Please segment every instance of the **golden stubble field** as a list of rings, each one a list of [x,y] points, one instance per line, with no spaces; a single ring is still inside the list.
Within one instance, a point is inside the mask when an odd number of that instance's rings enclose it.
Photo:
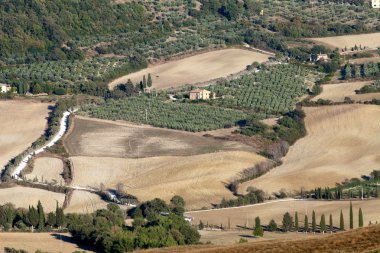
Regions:
[[[170,61],[166,63],[151,66],[146,69],[118,78],[109,84],[109,87],[112,88],[121,83],[126,83],[130,79],[135,83],[139,82],[143,79],[143,75],[147,76],[150,73],[152,77],[153,84],[152,88],[160,89],[173,87],[207,81],[222,77],[226,77],[231,74],[237,73],[245,69],[247,64],[251,64],[256,61],[261,63],[267,61],[269,57],[268,55],[252,51],[241,49],[224,49],[195,55],[178,60]]]
[[[380,33],[372,33],[368,34],[364,34],[350,35],[338,36],[318,38],[313,38],[309,39],[311,40],[318,43],[319,44],[325,45],[333,49],[338,48],[343,50],[346,46],[349,51],[350,49],[356,45],[359,47],[361,45],[362,47],[366,46],[370,49],[375,49],[380,46]]]
[[[92,213],[99,209],[106,209],[107,207],[107,202],[103,201],[100,197],[99,195],[86,191],[78,190],[74,190],[69,202],[68,206],[65,210],[65,213]]]
[[[34,160],[33,168],[33,171],[30,173],[26,175],[26,178],[30,180],[34,180],[36,177],[39,182],[44,182],[46,181],[50,183],[53,182],[64,185],[64,181],[62,175],[61,175],[63,171],[63,163],[61,159],[52,157],[40,157]]]
[[[304,108],[306,115],[305,122],[308,134],[293,145],[283,160],[283,164],[273,169],[264,175],[254,180],[243,183],[240,187],[240,192],[244,192],[247,187],[254,186],[268,193],[276,192],[284,188],[287,192],[296,191],[300,191],[303,186],[306,189],[312,189],[316,187],[335,186],[335,183],[363,175],[369,175],[370,172],[380,167],[380,155],[378,151],[380,147],[380,107],[375,105],[365,105],[354,104],[348,105],[314,107]]]
[[[37,102],[33,102],[28,100],[14,100],[10,101],[0,101],[0,106],[1,110],[0,117],[0,168],[2,169],[11,158],[21,153],[43,134],[47,124],[48,108],[49,104]]]
[[[65,198],[65,194],[34,188],[16,186],[16,187],[0,189],[0,205],[7,204],[5,203],[10,203],[14,204],[16,208],[20,207],[27,208],[32,205],[37,206],[38,201],[40,200],[44,208],[44,211],[47,212],[55,211],[57,203],[57,201],[59,206],[63,205]]]
[[[376,93],[356,94],[354,90],[358,90],[364,86],[373,83],[372,81],[361,81],[359,82],[352,82],[342,83],[330,84],[322,85],[323,89],[322,93],[311,100],[316,101],[320,99],[330,100],[334,102],[343,102],[346,96],[355,101],[370,101],[373,99],[380,99],[380,93]]]

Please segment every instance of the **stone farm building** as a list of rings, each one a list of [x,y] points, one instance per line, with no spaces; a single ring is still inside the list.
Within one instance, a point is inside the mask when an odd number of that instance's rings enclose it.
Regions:
[[[201,99],[206,100],[210,99],[210,96],[211,92],[207,90],[203,89],[197,89],[190,91],[190,96],[189,94],[190,100],[197,100]]]
[[[0,93],[5,93],[11,90],[11,86],[8,84],[6,84],[0,83]]]

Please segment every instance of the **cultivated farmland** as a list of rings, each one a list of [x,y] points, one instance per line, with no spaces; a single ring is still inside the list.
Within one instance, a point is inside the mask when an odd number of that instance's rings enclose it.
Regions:
[[[26,149],[43,134],[47,123],[46,118],[48,115],[48,108],[49,104],[39,103],[28,101],[12,100],[14,101],[0,101],[0,107],[2,111],[0,114],[0,168],[2,169],[11,158],[18,155]]]
[[[16,186],[16,187],[0,189],[0,204],[2,205],[6,203],[11,203],[18,207],[27,208],[32,205],[37,206],[37,202],[40,200],[44,208],[45,212],[55,211],[58,200],[58,206],[62,206],[65,198],[64,194],[54,192],[40,189]]]
[[[36,177],[39,182],[55,182],[59,184],[62,183],[63,185],[63,179],[61,175],[63,171],[63,163],[61,159],[48,157],[40,157],[36,159],[35,160],[33,166],[33,171],[29,174],[25,175],[27,179],[34,180]]]
[[[65,209],[65,213],[92,213],[99,209],[106,209],[107,203],[100,198],[100,196],[96,195],[96,194],[85,191],[78,190],[74,190],[72,195],[70,199],[68,207]]]
[[[312,38],[311,40],[318,43],[319,44],[323,44],[333,49],[337,48],[342,49],[344,49],[346,46],[348,50],[356,46],[368,47],[370,49],[375,49],[380,46],[380,33],[372,33],[368,34],[348,35],[341,36],[338,36],[318,38]]]
[[[355,101],[369,101],[375,98],[380,99],[380,93],[376,93],[356,94],[354,90],[358,90],[364,86],[373,83],[369,81],[364,81],[362,82],[353,82],[345,83],[329,84],[323,85],[323,92],[311,100],[316,101],[320,99],[330,100],[334,102],[343,102],[346,96]]]
[[[224,186],[229,180],[237,177],[241,171],[265,160],[266,159],[252,152],[234,151],[222,152],[182,157],[174,156],[166,156],[136,159],[130,159],[103,157],[71,157],[74,167],[74,175],[73,185],[99,187],[102,182],[107,187],[111,187],[115,188],[118,183],[124,184],[126,191],[130,194],[137,196],[140,201],[145,201],[158,197],[167,201],[175,195],[179,195],[183,197],[187,203],[186,207],[190,209],[206,207],[210,207],[211,203],[219,203],[223,197],[228,198],[233,198],[232,193]]]
[[[297,211],[299,216],[300,225],[303,226],[304,216],[307,213],[310,223],[311,221],[312,211],[315,210],[316,216],[316,220],[319,221],[322,214],[324,214],[327,218],[331,213],[333,216],[333,222],[334,226],[339,227],[339,218],[340,212],[342,209],[346,226],[349,227],[349,209],[350,201],[320,201],[300,200],[284,199],[251,206],[201,211],[190,212],[186,213],[194,218],[193,224],[198,224],[201,219],[203,223],[206,223],[220,226],[221,223],[225,228],[228,224],[228,218],[230,218],[231,228],[235,228],[237,225],[244,226],[248,223],[248,227],[252,227],[254,224],[254,219],[259,216],[263,225],[267,225],[271,219],[275,220],[277,224],[282,224],[282,219],[285,212],[289,212],[294,217],[295,212]],[[380,200],[376,200],[360,201],[353,201],[354,221],[354,227],[358,227],[358,209],[362,208],[365,226],[371,221],[373,223],[380,221],[379,208]]]
[[[122,157],[135,158],[159,156],[179,156],[194,155],[214,152],[222,150],[242,150],[253,151],[248,146],[235,142],[224,141],[205,137],[191,133],[165,129],[156,128],[144,125],[137,125],[119,121],[115,122],[104,120],[94,119],[77,116],[74,120],[74,128],[64,141],[70,155],[75,156]]]
[[[264,62],[268,60],[269,56],[261,53],[240,49],[225,49],[188,57],[183,59],[171,61],[166,63],[150,67],[135,73],[124,76],[115,80],[108,85],[112,88],[121,83],[126,83],[128,79],[131,79],[134,83],[142,81],[144,75],[146,76],[150,73],[152,77],[153,85],[152,87],[157,89],[174,87],[189,84],[208,81],[213,79],[227,76],[244,70],[246,66],[255,62]]]
[[[29,252],[34,252],[38,250],[42,250],[44,252],[50,252],[54,253],[58,252],[65,253],[71,253],[75,251],[86,252],[95,252],[87,249],[84,245],[79,245],[72,239],[70,234],[42,233],[34,233],[16,232],[11,233],[2,233],[0,237],[0,253],[4,253],[4,247],[8,247],[12,248],[25,250]]]
[[[377,123],[380,116],[380,107],[373,105],[362,105],[354,104],[352,105],[347,105],[304,108],[306,115],[305,122],[308,134],[293,145],[283,160],[283,164],[273,169],[266,174],[254,180],[242,184],[240,190],[243,191],[249,186],[254,186],[269,193],[276,192],[283,188],[288,191],[299,191],[302,187],[309,189],[316,187],[334,186],[335,183],[363,175],[368,175],[372,170],[380,168],[380,157],[378,151],[380,147],[380,137],[379,139],[380,125]]]

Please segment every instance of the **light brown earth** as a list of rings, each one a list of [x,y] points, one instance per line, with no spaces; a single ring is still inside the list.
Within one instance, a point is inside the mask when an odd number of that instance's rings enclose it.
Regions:
[[[151,66],[146,69],[124,76],[115,80],[108,85],[112,88],[121,83],[126,83],[130,79],[135,83],[139,82],[143,79],[143,75],[147,76],[150,73],[152,77],[153,84],[152,88],[160,89],[181,86],[187,84],[192,84],[206,81],[222,77],[226,77],[231,74],[237,73],[245,69],[247,65],[251,64],[256,61],[261,63],[267,61],[269,57],[268,55],[252,51],[240,49],[223,49],[192,56],[178,60],[174,60],[163,64]]]
[[[136,159],[130,159],[103,157],[87,157],[79,156],[69,158],[73,161],[74,167],[74,176],[73,185],[85,187],[90,186],[99,187],[101,183],[108,187],[114,187],[119,183],[123,183],[127,192],[138,197],[139,201],[145,201],[158,197],[167,201],[175,195],[183,196],[187,204],[186,207],[189,209],[201,208],[205,206],[210,207],[211,203],[219,203],[223,197],[229,198],[233,197],[230,191],[226,189],[225,185],[229,180],[238,176],[239,172],[256,164],[266,159],[252,152],[238,151],[226,151],[206,154],[182,157],[169,156],[155,157]]]
[[[311,38],[312,41],[328,46],[333,49],[338,48],[343,50],[346,46],[348,50],[349,50],[356,45],[359,47],[360,45],[363,47],[365,46],[370,48],[368,49],[375,49],[380,46],[380,33],[372,33],[368,34],[348,35],[341,36],[337,36],[320,38]]]
[[[331,106],[304,108],[306,115],[305,122],[308,134],[293,145],[283,160],[283,164],[273,169],[264,175],[254,180],[243,183],[239,189],[242,193],[248,186],[253,186],[263,190],[268,193],[276,192],[283,188],[288,192],[295,191],[299,191],[303,187],[307,189],[312,189],[316,187],[335,186],[335,183],[363,175],[368,175],[372,171],[380,168],[380,154],[378,151],[380,148],[380,106],[352,104],[348,105]]]
[[[73,156],[120,157],[137,158],[157,156],[177,156],[194,155],[214,152],[222,150],[239,150],[254,151],[251,147],[237,142],[225,141],[207,137],[199,136],[199,134],[173,130],[156,128],[149,126],[131,124],[123,122],[117,122],[85,118],[81,117],[76,117],[74,121],[74,128],[68,136],[64,139],[65,146],[68,150],[69,154]]]
[[[271,219],[274,219],[279,226],[282,224],[283,215],[288,212],[294,217],[296,210],[298,213],[299,219],[299,223],[303,228],[304,220],[304,216],[306,213],[311,224],[312,211],[315,210],[317,223],[318,225],[322,214],[325,214],[327,224],[329,224],[329,215],[332,214],[333,218],[333,225],[339,227],[340,212],[342,209],[346,228],[349,227],[349,207],[350,201],[343,200],[341,201],[325,201],[303,200],[299,200],[285,199],[287,200],[269,202],[245,207],[230,208],[215,210],[209,210],[190,212],[185,214],[193,217],[193,224],[199,224],[200,219],[205,224],[220,226],[221,223],[224,227],[228,227],[228,218],[230,218],[231,226],[232,229],[238,226],[244,226],[248,224],[249,227],[253,227],[255,218],[259,215],[262,225],[268,225]],[[359,208],[362,208],[364,220],[364,225],[368,225],[370,221],[373,223],[380,222],[380,199],[373,199],[375,200],[356,201],[352,201],[354,214],[354,227],[358,227],[358,212]]]
[[[43,134],[47,124],[48,108],[49,104],[34,102],[27,100],[14,100],[10,101],[0,101],[0,109],[1,107],[0,119],[0,171],[11,158],[18,155],[26,149]]]
[[[362,58],[354,59],[350,59],[349,62],[351,64],[362,64],[372,62],[377,63],[375,62],[380,62],[380,57],[378,56],[374,57]]]
[[[33,171],[29,174],[25,175],[27,179],[33,180],[37,178],[39,182],[44,182],[46,181],[50,183],[55,182],[59,184],[64,184],[64,181],[61,175],[63,171],[63,163],[61,159],[50,157],[40,157],[34,160]]]
[[[27,208],[32,205],[37,206],[38,201],[40,200],[44,208],[44,212],[50,212],[56,209],[57,200],[59,206],[62,206],[65,198],[64,194],[49,191],[35,188],[32,188],[17,186],[10,188],[0,189],[0,204],[2,205],[6,203],[10,203],[14,204],[16,208],[20,207]]]
[[[64,211],[66,213],[92,213],[99,209],[105,209],[107,205],[107,203],[101,199],[99,195],[85,191],[78,190],[74,190],[74,191],[71,197],[70,202],[68,206]]]
[[[0,233],[0,253],[4,253],[4,247],[8,247],[18,249],[18,250],[22,249],[27,251],[33,253],[38,250],[42,250],[43,252],[58,253],[71,253],[75,251],[95,252],[90,250],[85,246],[76,244],[72,239],[71,235],[67,233],[63,234],[47,233],[25,233],[13,232],[11,233]]]
[[[282,239],[274,241],[260,241],[249,243],[219,246],[207,245],[189,246],[147,250],[141,252],[164,252],[168,253],[173,252],[179,253],[180,252],[225,253],[274,253],[289,253],[287,252],[295,253],[316,252],[330,253],[343,252],[347,253],[376,252],[380,249],[380,225],[373,225],[367,227],[334,234],[328,234],[309,237],[301,239],[298,239],[294,232],[290,234],[295,235],[293,239]]]
[[[372,81],[364,81],[360,82],[340,83],[333,84],[329,84],[323,85],[323,92],[311,100],[316,101],[320,99],[330,100],[334,102],[343,102],[345,97],[349,97],[355,101],[369,101],[375,98],[380,100],[380,93],[372,93],[360,94],[356,94],[355,91],[368,84],[372,84]]]

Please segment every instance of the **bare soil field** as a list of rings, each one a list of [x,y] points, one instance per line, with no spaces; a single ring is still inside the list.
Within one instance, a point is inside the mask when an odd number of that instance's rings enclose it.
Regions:
[[[64,184],[64,181],[61,175],[63,171],[63,163],[61,159],[50,157],[40,157],[36,159],[35,159],[34,163],[33,170],[31,173],[26,175],[27,180],[28,179],[33,180],[37,178],[39,182],[44,182],[46,181],[50,183],[55,182],[59,184]]]
[[[70,234],[40,233],[22,233],[14,232],[10,233],[0,233],[0,253],[4,253],[4,247],[9,247],[14,248],[19,250],[21,249],[33,253],[38,250],[42,250],[43,252],[58,253],[71,253],[75,251],[88,252],[96,252],[89,250],[87,246],[79,245],[75,242],[74,242]]]
[[[124,76],[117,79],[110,83],[108,87],[112,88],[121,83],[126,83],[129,78],[135,83],[139,82],[143,79],[143,75],[147,76],[150,73],[152,77],[153,84],[152,88],[160,89],[173,87],[207,81],[222,77],[226,77],[231,74],[237,73],[245,69],[247,65],[256,61],[261,63],[267,61],[269,56],[268,55],[252,51],[240,49],[224,49],[200,54],[177,60],[170,61],[166,63],[157,65],[151,66],[146,69]]]
[[[71,197],[68,207],[64,210],[66,214],[67,213],[92,213],[99,209],[105,209],[107,205],[107,203],[101,199],[99,195],[85,191],[78,190],[74,190],[74,191]]]
[[[368,84],[373,83],[369,81],[364,81],[362,82],[339,83],[333,84],[329,84],[323,85],[323,92],[311,100],[316,101],[320,99],[330,100],[334,102],[343,102],[345,97],[348,97],[355,101],[369,101],[375,98],[380,100],[380,93],[355,94],[355,91]]]
[[[253,252],[262,253],[270,253],[274,252],[279,253],[286,253],[290,252],[294,253],[317,252],[331,253],[342,252],[353,253],[376,252],[380,247],[380,225],[374,225],[367,227],[340,233],[329,235],[330,234],[303,239],[298,239],[271,241],[261,241],[250,243],[238,244],[226,246],[214,246],[210,245],[196,246],[191,246],[168,248],[147,250],[142,252],[177,252],[191,252],[214,253],[249,253]]]
[[[264,175],[254,180],[243,183],[238,191],[244,192],[247,187],[253,186],[263,190],[268,193],[278,192],[282,188],[289,192],[294,191],[300,191],[302,187],[309,189],[316,187],[334,186],[335,183],[363,175],[369,175],[370,172],[380,167],[380,155],[378,151],[380,148],[380,106],[372,105],[363,105],[354,104],[350,105],[346,105],[304,108],[306,115],[305,122],[308,134],[293,145],[283,160],[283,164],[273,169]]]
[[[350,59],[349,62],[351,64],[362,64],[372,62],[377,63],[375,62],[380,62],[380,56],[375,56],[377,57],[360,58],[356,59]]]
[[[17,207],[27,208],[32,205],[37,206],[38,201],[40,200],[44,208],[45,212],[55,211],[56,207],[57,201],[59,206],[62,206],[65,198],[64,194],[49,191],[40,189],[17,186],[10,188],[0,189],[0,204],[11,203]]]
[[[0,169],[2,169],[10,159],[23,151],[27,148],[44,133],[47,123],[46,119],[48,115],[48,108],[49,104],[35,102],[24,100],[14,100],[10,101],[0,101],[0,107],[2,111],[0,115]]]
[[[327,46],[333,49],[338,48],[343,50],[346,46],[349,51],[350,49],[356,45],[359,47],[360,45],[363,47],[368,47],[368,49],[375,49],[380,46],[380,33],[372,33],[368,34],[364,34],[350,35],[338,36],[319,38],[311,38],[310,40]]]
[[[234,151],[221,152],[183,157],[167,156],[136,159],[130,159],[103,157],[90,157],[78,156],[70,158],[74,165],[74,174],[73,185],[86,187],[88,186],[99,187],[102,182],[107,187],[114,187],[119,183],[123,183],[127,192],[138,197],[139,201],[145,201],[158,197],[167,201],[176,194],[182,196],[186,200],[188,209],[192,209],[206,207],[210,207],[211,203],[219,203],[223,197],[229,198],[233,197],[230,191],[226,189],[225,185],[229,180],[238,176],[239,172],[256,164],[266,160],[266,159],[252,152]]]
[[[226,141],[200,136],[194,133],[150,127],[151,126],[141,126],[127,123],[76,117],[74,121],[74,128],[69,135],[65,138],[64,143],[70,155],[74,156],[119,157],[137,158],[157,156],[179,156],[194,155],[214,152],[222,150],[241,150],[254,151],[251,147],[236,142]]]
[[[232,230],[238,226],[244,226],[248,224],[248,227],[254,227],[254,219],[259,215],[262,225],[268,225],[271,219],[274,219],[279,226],[282,224],[283,215],[288,212],[294,217],[295,212],[297,211],[299,216],[299,222],[300,226],[303,226],[304,220],[304,215],[307,214],[311,224],[312,211],[315,210],[317,223],[319,224],[321,214],[325,214],[327,225],[329,222],[329,215],[332,214],[334,226],[339,227],[339,216],[342,209],[345,221],[345,227],[349,229],[349,207],[350,201],[343,200],[341,201],[325,201],[303,200],[297,200],[287,199],[284,201],[275,201],[243,207],[230,208],[209,210],[189,212],[185,214],[192,216],[194,220],[192,224],[198,224],[201,219],[203,223],[206,223],[220,226],[221,223],[226,228],[228,224],[228,218],[230,218],[231,226]],[[375,200],[353,201],[354,221],[354,227],[358,227],[358,212],[359,208],[362,208],[364,220],[364,225],[368,225],[370,220],[373,223],[380,220],[380,199],[373,199]]]

